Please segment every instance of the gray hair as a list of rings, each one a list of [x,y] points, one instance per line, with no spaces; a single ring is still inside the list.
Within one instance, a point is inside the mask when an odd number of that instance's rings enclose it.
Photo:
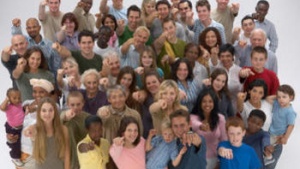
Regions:
[[[88,75],[95,75],[95,76],[97,79],[98,82],[100,78],[100,76],[99,72],[95,69],[89,69],[85,71],[84,72],[81,76],[81,83],[85,84],[84,83],[85,79]]]
[[[123,86],[119,85],[114,85],[110,87],[109,87],[106,92],[107,98],[109,98],[112,92],[117,91],[115,90],[120,90],[124,95],[126,98],[126,90]]]
[[[110,58],[115,57],[119,58],[119,54],[115,51],[114,50],[110,50],[106,52],[103,54],[103,59],[106,58]]]
[[[262,34],[264,39],[265,39],[266,42],[267,38],[267,35],[265,31],[263,29],[259,28],[256,28],[251,32],[250,37],[251,38],[252,38],[254,34],[258,33]]]

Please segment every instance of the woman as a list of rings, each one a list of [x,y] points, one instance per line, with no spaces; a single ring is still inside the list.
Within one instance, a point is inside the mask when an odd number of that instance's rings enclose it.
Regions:
[[[263,79],[257,79],[255,80],[249,84],[248,88],[246,89],[247,93],[238,93],[237,102],[237,108],[243,120],[247,127],[247,119],[250,113],[253,109],[258,109],[262,110],[265,114],[266,115],[266,119],[264,124],[262,128],[264,131],[268,131],[272,121],[272,104],[267,100],[266,100],[268,89],[266,84]]]
[[[145,142],[144,138],[141,137],[141,131],[138,124],[137,120],[133,117],[127,116],[129,117],[124,117],[121,121],[118,133],[118,137],[114,138],[112,146],[110,148],[109,154],[110,154],[113,160],[119,169],[144,169],[146,168],[145,161]]]
[[[66,127],[62,125],[60,119],[58,110],[55,102],[50,98],[44,98],[41,102],[38,107],[37,114],[37,121],[35,125],[29,127],[25,132],[25,136],[29,137],[34,140],[33,156],[36,161],[36,169],[46,169],[50,168],[61,169],[70,169],[70,153],[69,144],[68,131]]]
[[[12,74],[13,78],[17,81],[16,82],[18,88],[21,92],[22,101],[33,99],[32,94],[32,88],[29,81],[33,78],[44,79],[48,80],[49,81],[54,84],[55,83],[53,74],[49,71],[48,67],[47,62],[42,51],[39,47],[34,46],[30,48],[25,52],[24,57],[18,59],[18,62],[16,67]]]
[[[185,92],[186,96],[185,98],[181,100],[181,104],[187,107],[189,112],[191,112],[195,104],[198,95],[202,89],[202,77],[198,76],[194,76],[191,68],[190,63],[186,58],[181,58],[183,59],[179,59],[173,64],[172,69],[172,79],[177,82],[178,87],[181,91]]]
[[[152,23],[154,20],[154,19],[158,17],[158,13],[155,8],[156,4],[156,0],[143,0],[141,7],[142,7],[141,10],[141,20],[145,23],[143,23],[146,27],[151,28]]]
[[[222,141],[227,140],[226,130],[225,129],[225,125],[226,121],[223,115],[219,113],[218,106],[218,99],[215,93],[212,89],[205,89],[198,95],[197,102],[192,112],[191,118],[191,122],[193,130],[198,134],[204,136],[207,146],[206,156],[207,162],[207,169],[214,169],[216,166],[218,161],[217,158],[217,148],[218,144]]]
[[[72,50],[79,50],[78,39],[78,33],[79,35],[78,26],[78,22],[76,17],[73,13],[69,12],[67,14],[66,12],[62,18],[61,23],[61,25],[62,27],[60,31],[56,33],[56,37],[58,42],[59,43],[67,48],[67,49]]]
[[[114,33],[113,34],[110,38],[109,43],[108,41],[109,46],[113,48],[117,48],[119,45],[118,37],[116,31],[118,27],[116,17],[115,19],[114,15],[108,14],[106,15],[104,15],[101,22],[102,25],[107,26],[111,28],[111,31],[112,29]],[[99,25],[98,30],[100,27]]]

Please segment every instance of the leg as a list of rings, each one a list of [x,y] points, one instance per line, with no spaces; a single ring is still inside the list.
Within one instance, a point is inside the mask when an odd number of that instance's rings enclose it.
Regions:
[[[283,147],[282,144],[277,144],[274,148],[273,157],[275,160],[275,162],[270,164],[266,166],[266,169],[275,169],[275,168],[280,157],[282,152]]]

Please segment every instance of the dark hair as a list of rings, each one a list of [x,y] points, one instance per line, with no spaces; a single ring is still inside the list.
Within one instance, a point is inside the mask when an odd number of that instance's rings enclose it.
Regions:
[[[128,17],[131,11],[139,12],[139,16],[141,16],[141,9],[136,5],[131,5],[127,10],[127,17]]]
[[[265,99],[267,97],[268,93],[268,87],[264,80],[262,79],[256,79],[249,84],[247,90],[246,88],[247,92],[247,95],[245,100],[251,99],[250,98],[250,96],[249,91],[253,89],[255,87],[262,87],[264,91],[264,95],[263,95],[262,99]]]
[[[249,120],[249,118],[254,116],[260,118],[264,123],[266,119],[266,116],[264,112],[262,110],[258,109],[253,109],[250,113],[248,118]]]
[[[181,63],[185,63],[187,67],[188,73],[188,74],[185,80],[193,80],[193,70],[189,61],[187,58],[181,58],[179,59],[173,64],[171,68],[172,68],[171,75],[172,79],[177,82],[178,78],[177,76],[177,72]]]
[[[169,10],[171,7],[171,6],[168,0],[160,0],[156,2],[156,4],[155,9],[158,10],[158,6],[163,4],[168,6]]]
[[[84,30],[80,32],[78,36],[78,42],[80,42],[82,37],[84,36],[87,37],[91,37],[94,43],[95,39],[95,37],[93,33],[93,32],[86,30]]]
[[[229,100],[230,98],[230,93],[228,89],[228,75],[226,71],[224,70],[226,69],[220,68],[216,68],[211,74],[211,84],[214,84],[213,83],[214,81],[219,75],[225,75],[226,77],[225,83],[224,87],[217,93],[225,93],[226,96]],[[212,86],[212,90],[213,89],[213,85]]]
[[[109,32],[113,33],[110,27],[103,25],[99,28],[98,33],[98,38],[101,36],[99,36],[101,31],[109,31]],[[106,33],[108,32],[104,32]],[[112,37],[112,34],[111,35]]]
[[[102,122],[101,118],[99,116],[95,115],[91,115],[87,117],[86,116],[85,123],[85,127],[88,131],[89,129],[91,125],[91,124],[96,123],[97,123],[101,124],[101,127],[103,123]]]
[[[115,25],[115,27],[114,31],[117,29],[118,25],[117,26],[117,21],[114,15],[108,14],[107,14],[103,16],[102,21],[101,20],[102,25],[106,25],[104,24],[106,19],[109,18],[112,20],[113,20],[113,21]]]
[[[245,125],[242,119],[238,117],[232,116],[234,117],[229,117],[226,121],[226,129],[228,132],[228,129],[230,126],[235,127],[241,127],[244,132],[245,128]]]
[[[189,7],[192,9],[192,5],[191,1],[187,0],[180,0],[179,4],[178,2],[178,8],[180,4],[187,2]]]
[[[137,120],[134,117],[130,116],[126,116],[122,118],[120,124],[120,126],[118,132],[118,136],[121,137],[125,134],[124,133],[126,130],[129,124],[133,123],[137,125],[138,131],[138,135],[136,139],[133,143],[133,145],[136,145],[134,146],[138,145],[139,141],[140,143],[141,132],[140,127]]]
[[[280,86],[279,85],[278,91],[282,92],[289,95],[290,96],[292,101],[293,101],[295,97],[295,93],[293,88],[289,85],[288,84],[284,84]]]
[[[40,53],[41,57],[41,62],[39,67],[37,68],[45,70],[49,70],[46,58],[45,57],[43,52],[39,46],[33,46],[29,48],[28,48],[25,53],[23,57],[27,62],[27,63],[25,67],[24,72],[29,72],[30,66],[29,68],[28,60],[33,53],[38,52]]]
[[[197,12],[197,8],[200,6],[201,7],[205,7],[203,6],[207,7],[207,8],[210,12],[211,8],[211,6],[209,2],[206,0],[199,0],[200,1],[197,1],[196,6],[196,10]]]
[[[116,81],[116,84],[120,84],[122,77],[126,74],[130,74],[132,77],[132,82],[130,86],[129,85],[129,89],[131,94],[136,90],[136,77],[134,69],[130,66],[126,66],[122,68],[121,68]]]
[[[191,113],[199,116],[199,119],[204,120],[205,120],[205,117],[203,110],[201,105],[202,105],[203,98],[208,95],[212,98],[214,106],[210,114],[209,119],[206,119],[209,123],[210,128],[212,131],[216,128],[219,121],[219,117],[218,115],[219,111],[218,104],[218,100],[217,96],[214,91],[210,88],[209,88],[202,90],[198,96],[197,99],[196,103]]]
[[[162,80],[157,72],[157,70],[152,69],[148,71],[145,71],[144,76],[144,80],[143,78],[144,85],[143,86],[145,91],[147,91],[149,93],[148,89],[146,87],[146,80],[148,76],[155,76],[158,80],[160,83],[161,81]]]
[[[13,92],[21,92],[16,88],[9,88],[6,93],[6,96],[9,97],[10,93]]]
[[[219,54],[218,54],[220,57],[221,53],[228,52],[231,54],[233,59],[234,59],[235,48],[233,47],[234,46],[228,43],[224,44],[219,47]]]
[[[172,125],[172,119],[175,118],[180,117],[184,117],[189,124],[190,120],[190,115],[188,111],[181,109],[177,110],[175,112],[171,113],[169,117],[171,122],[171,127]]]
[[[61,22],[61,26],[63,26],[67,19],[68,20],[71,22],[74,22],[75,26],[74,31],[77,31],[78,29],[79,24],[77,19],[75,15],[71,12],[67,12],[69,13],[65,13],[62,18]]]
[[[269,9],[269,2],[265,0],[261,0],[257,2],[257,7],[259,4],[263,4],[266,5]]]
[[[248,15],[247,15],[243,17],[241,21],[241,25],[243,25],[243,22],[246,20],[251,19],[253,22],[254,24],[254,20],[252,16]]]
[[[211,47],[208,46],[205,41],[206,40],[206,36],[208,32],[213,31],[215,33],[217,40],[217,42],[216,47],[217,45],[220,46],[222,45],[222,39],[220,33],[217,28],[213,27],[208,27],[204,29],[199,36],[198,40],[199,44],[203,46],[210,54],[211,50]]]
[[[196,47],[198,51],[198,57],[202,56],[202,52],[198,45],[192,42],[191,42],[187,44],[186,45],[184,49],[184,57],[186,57],[186,53],[190,50],[190,48]]]
[[[172,22],[172,23],[176,28],[176,24],[174,20],[168,17],[166,18],[164,18],[161,23],[163,28],[164,24],[169,23],[167,22]]]
[[[251,52],[251,59],[254,53],[259,53],[264,54],[266,59],[268,58],[268,54],[266,48],[265,47],[257,46],[253,48]]]

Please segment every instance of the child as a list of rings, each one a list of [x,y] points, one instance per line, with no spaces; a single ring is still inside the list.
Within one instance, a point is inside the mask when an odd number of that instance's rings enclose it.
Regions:
[[[258,169],[262,167],[262,166],[253,148],[243,143],[242,142],[244,136],[246,132],[245,127],[243,122],[240,118],[236,117],[232,117],[227,120],[226,124],[226,128],[229,141],[224,141],[220,143],[219,144],[217,149],[218,153],[218,157],[220,162],[220,168],[223,169]]]
[[[178,153],[176,141],[169,120],[164,120],[161,126],[162,134],[163,135],[158,135],[153,138],[155,134],[155,130],[154,129],[150,130],[148,137],[146,141],[146,153],[147,151],[146,160],[146,165],[147,169],[162,169],[166,168],[170,159],[172,160],[172,164],[174,167],[178,166],[181,160],[182,156],[186,151],[187,149],[185,145],[182,149],[181,149],[179,153]]]
[[[247,127],[245,138],[244,136],[243,142],[253,147],[256,152],[256,153],[262,164],[266,165],[266,163],[274,162],[274,158],[272,158],[272,154],[271,153],[273,150],[273,146],[270,145],[270,137],[269,133],[263,130],[262,127],[263,126],[266,119],[266,115],[263,111],[258,109],[255,109],[250,112],[247,122],[248,120],[248,129]],[[264,162],[263,153],[266,157]]]
[[[90,116],[85,119],[85,128],[87,129],[88,133],[85,138],[78,143],[77,149],[78,159],[80,164],[80,168],[83,169],[104,169],[107,167],[105,167],[109,160],[109,148],[110,146],[108,140],[101,138],[102,136],[102,122],[99,116]]]
[[[296,114],[290,102],[294,100],[295,96],[295,94],[294,90],[291,86],[284,84],[286,85],[281,85],[278,89],[277,94],[277,98],[278,99],[274,100],[272,114],[273,114],[272,121],[269,132],[270,132],[271,138],[271,145],[275,145],[273,155],[276,161],[274,163],[270,164],[272,166],[267,168],[275,168],[282,151],[282,145],[287,143],[288,140],[293,130],[295,122]]]
[[[21,142],[20,144],[21,136],[22,126],[25,114],[24,113],[21,102],[21,94],[19,90],[14,88],[9,88],[7,91],[6,96],[7,96],[5,100],[1,103],[0,109],[6,113],[7,121],[5,124],[6,133],[15,135],[19,138],[15,142],[11,142],[7,141],[7,145],[11,148],[10,155],[14,164],[18,167],[20,167],[24,165],[20,159],[21,155]]]

